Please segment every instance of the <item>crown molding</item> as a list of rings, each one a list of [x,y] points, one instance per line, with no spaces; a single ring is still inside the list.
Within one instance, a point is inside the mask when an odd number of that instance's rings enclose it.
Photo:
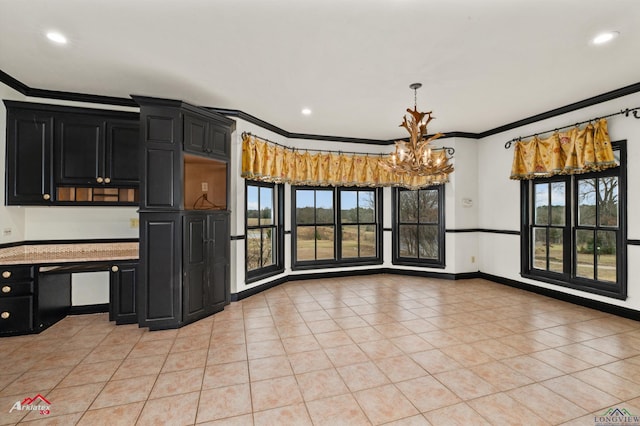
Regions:
[[[479,133],[455,131],[447,132],[440,138],[455,138],[480,139],[530,124],[618,98],[635,93],[640,92],[640,82],[604,93],[570,104],[503,125]],[[29,87],[0,69],[0,81],[13,89],[26,96],[43,98],[121,106],[138,107],[138,105],[133,99],[73,92],[56,91]],[[243,120],[290,139],[302,139],[380,145],[392,145],[396,140],[383,140],[309,134],[289,132],[272,124],[239,110],[209,107],[204,108],[228,117],[235,117]]]
[[[480,133],[478,138],[483,138],[516,128],[571,112],[611,100],[638,92],[640,92],[640,82],[617,89],[598,95],[542,113],[538,114],[510,123],[485,131]]]

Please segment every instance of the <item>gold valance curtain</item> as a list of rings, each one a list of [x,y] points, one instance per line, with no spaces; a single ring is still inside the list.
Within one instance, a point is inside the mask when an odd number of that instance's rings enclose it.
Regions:
[[[606,119],[600,119],[594,124],[590,123],[582,129],[576,127],[565,132],[557,132],[545,139],[539,139],[537,136],[528,141],[519,141],[515,143],[514,155],[510,179],[523,180],[562,174],[576,174],[602,170],[608,168],[617,166],[614,156],[608,132]]]
[[[242,152],[242,171],[241,176],[245,179],[297,185],[320,186],[362,186],[366,187],[399,186],[411,188],[418,188],[428,186],[436,183],[436,177],[426,177],[406,178],[386,170],[379,163],[382,158],[379,154],[367,155],[353,155],[341,153],[321,152],[312,154],[304,150],[299,150],[281,146],[262,140],[251,135],[245,135],[243,139]],[[442,162],[447,161],[445,150],[435,151],[431,152],[434,159],[440,157]]]

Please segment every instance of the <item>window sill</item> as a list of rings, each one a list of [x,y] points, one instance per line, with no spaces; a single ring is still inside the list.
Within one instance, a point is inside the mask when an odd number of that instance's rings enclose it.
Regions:
[[[411,266],[424,268],[441,269],[445,269],[446,265],[442,262],[426,261],[422,261],[399,259],[393,259],[392,262],[393,265],[406,266]]]
[[[576,283],[565,281],[551,277],[528,273],[520,273],[521,277],[550,284],[594,294],[620,300],[627,300],[626,288],[621,291],[617,289],[613,290],[608,290],[605,288],[589,286],[588,284],[583,285]],[[604,287],[606,284],[602,284]]]
[[[383,264],[383,261],[379,259],[372,259],[368,260],[364,260],[348,262],[342,261],[336,261],[329,263],[321,263],[317,262],[311,263],[301,263],[293,266],[291,271],[302,270],[324,269],[335,268],[349,267],[362,266],[366,266],[379,265]]]
[[[245,284],[249,284],[277,275],[284,273],[284,268],[280,268],[274,269],[270,268],[270,269],[262,271],[251,273],[247,272],[247,276],[245,280]]]

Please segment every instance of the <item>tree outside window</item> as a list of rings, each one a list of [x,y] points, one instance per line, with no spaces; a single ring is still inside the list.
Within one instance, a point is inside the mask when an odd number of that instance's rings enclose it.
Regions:
[[[444,214],[443,210],[444,192],[444,186],[436,186],[418,190],[396,189],[395,198],[394,260],[395,264],[409,264],[439,267],[444,267]]]

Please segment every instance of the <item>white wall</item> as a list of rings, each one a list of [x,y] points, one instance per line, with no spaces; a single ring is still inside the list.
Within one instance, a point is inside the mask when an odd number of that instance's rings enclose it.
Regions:
[[[109,280],[110,276],[108,271],[100,271],[98,272],[89,272],[75,273],[71,274],[71,298],[72,306],[78,306],[100,304],[104,304],[109,303]]]
[[[520,231],[520,183],[509,179],[514,149],[504,149],[505,143],[513,138],[537,133],[618,112],[624,109],[640,106],[640,93],[630,95],[488,137],[478,142],[478,182],[479,194],[478,227],[486,229]],[[621,301],[559,286],[522,278],[520,274],[520,236],[482,232],[479,237],[480,271],[490,274],[590,299],[604,302],[640,311],[640,246],[627,246],[628,282],[628,297],[626,301]],[[627,139],[627,239],[640,239],[640,197],[635,185],[640,179],[640,170],[637,166],[640,161],[640,120],[619,115],[608,119],[610,136],[612,141]]]

